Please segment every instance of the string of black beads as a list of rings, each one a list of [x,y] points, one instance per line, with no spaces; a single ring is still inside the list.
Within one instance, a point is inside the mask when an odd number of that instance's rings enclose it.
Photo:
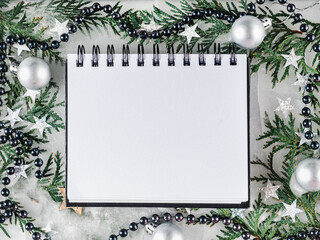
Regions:
[[[129,228],[124,228],[120,230],[118,234],[113,234],[109,236],[109,240],[118,240],[118,237],[126,237],[129,231],[133,232],[137,230],[139,225],[144,226],[149,224],[153,224],[157,225],[163,222],[169,222],[173,219],[178,222],[185,220],[187,224],[199,223],[200,224],[216,224],[221,221],[225,226],[229,226],[233,223],[232,229],[236,232],[241,232],[241,236],[244,240],[248,240],[251,236],[249,232],[242,228],[241,224],[234,222],[232,218],[226,217],[221,217],[217,215],[208,216],[202,215],[197,218],[192,213],[184,217],[183,213],[178,212],[173,216],[169,213],[164,213],[161,217],[157,214],[153,214],[150,218],[145,217],[141,217],[138,223],[134,222],[130,223]],[[258,240],[257,238],[253,238],[253,240]]]
[[[16,171],[16,168],[20,167],[23,163],[23,156],[26,156],[28,153],[33,156],[38,156],[41,151],[37,148],[32,148],[33,142],[31,138],[25,137],[23,133],[19,130],[15,130],[10,126],[5,126],[4,122],[0,121],[0,128],[3,132],[3,135],[0,135],[0,145],[10,145],[11,147],[15,147],[14,155],[11,156],[12,164],[7,167],[5,171],[6,174],[1,180],[3,187],[1,191],[1,196],[5,198],[5,200],[0,202],[0,210],[4,210],[0,214],[0,223],[5,223],[7,219],[11,219],[14,214],[23,219],[27,219],[28,215],[27,211],[19,209],[19,206],[13,201],[9,199],[10,191],[7,186],[11,183],[10,176],[14,175]],[[4,86],[8,82],[5,74],[7,71],[7,67],[4,62],[6,58],[7,47],[7,43],[3,42],[0,42],[0,59],[1,63],[0,84]],[[30,222],[26,221],[25,229],[31,233],[34,240],[41,240],[41,234],[34,230],[34,225]],[[40,179],[42,176],[42,172],[40,168],[43,164],[43,162],[39,157],[34,161],[34,165],[39,168],[35,173],[35,176]],[[23,37],[19,37],[17,40],[18,44],[26,44],[26,39]],[[6,39],[9,44],[12,44],[14,42],[14,38],[10,36]],[[29,48],[35,46],[37,42],[31,41],[28,44]],[[0,87],[0,94],[4,96],[5,92],[4,87]],[[4,105],[0,98],[0,106]]]

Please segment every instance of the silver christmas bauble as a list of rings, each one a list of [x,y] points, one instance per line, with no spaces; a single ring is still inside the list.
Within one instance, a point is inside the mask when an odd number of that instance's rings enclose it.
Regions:
[[[152,240],[182,240],[184,239],[183,234],[180,228],[176,225],[172,223],[163,223],[156,228],[153,234]]]
[[[309,192],[313,192],[320,191],[320,159],[314,158],[309,158],[302,160],[298,165],[295,171],[295,175],[296,181],[302,188]]]
[[[266,31],[265,29],[269,27],[269,26],[256,17],[252,16],[245,16],[238,18],[233,24],[231,30],[231,37],[232,41],[238,45],[240,47],[246,49],[253,49],[257,47],[261,44],[264,39],[266,35]]]
[[[28,89],[33,90],[37,90],[47,86],[51,78],[51,71],[49,66],[47,62],[44,60],[40,58],[36,57],[29,57],[25,59],[19,64],[17,71],[17,76],[21,85]]]

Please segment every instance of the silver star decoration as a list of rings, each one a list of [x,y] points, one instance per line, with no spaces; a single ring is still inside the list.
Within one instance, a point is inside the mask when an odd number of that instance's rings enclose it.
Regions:
[[[292,219],[294,223],[295,221],[295,215],[304,211],[296,207],[296,201],[295,199],[291,205],[284,203],[282,204],[285,206],[286,210],[282,215],[282,217],[286,216],[290,216]]]
[[[46,116],[45,116],[40,119],[34,116],[35,124],[31,127],[31,131],[32,129],[36,129],[39,131],[41,138],[43,135],[43,133],[45,129],[51,127],[50,125],[46,123]]]
[[[14,169],[15,167],[14,179],[18,178],[18,179],[22,176],[27,179],[28,178],[25,171],[31,166],[29,165],[21,165],[19,166],[15,166]]]
[[[273,186],[269,179],[268,178],[267,185],[267,186],[260,188],[259,189],[259,190],[264,192],[265,194],[265,200],[264,198],[265,202],[268,198],[273,197],[277,199],[279,199],[277,193],[276,193],[277,191],[280,187],[280,185]]]
[[[295,108],[291,105],[290,101],[291,103],[291,98],[290,97],[286,99],[288,100],[283,100],[279,98],[277,98],[279,103],[279,106],[273,111],[280,111],[284,114],[285,118],[287,118],[290,111],[291,111]]]
[[[187,43],[189,44],[193,37],[197,37],[197,38],[201,37],[195,32],[197,31],[195,31],[198,25],[199,24],[196,24],[191,27],[187,26],[186,25],[185,31],[179,34],[181,36],[185,36],[187,39]]]
[[[303,88],[309,83],[308,79],[309,79],[310,74],[308,74],[304,76],[300,75],[302,74],[297,73],[297,77],[298,81],[294,82],[293,85],[298,86],[302,88]]]
[[[289,55],[281,55],[287,60],[285,66],[283,67],[287,68],[286,67],[291,65],[295,67],[296,68],[298,68],[298,61],[304,57],[302,56],[297,56],[295,55],[295,51],[293,47]]]
[[[51,240],[52,237],[58,233],[58,232],[55,231],[51,229],[51,225],[49,223],[45,228],[41,229],[45,231],[45,238],[49,240]]]
[[[50,32],[58,33],[57,34],[59,38],[62,34],[67,33],[68,33],[68,30],[67,25],[69,20],[67,20],[61,23],[56,19],[55,20],[55,27],[50,30]]]
[[[31,97],[31,98],[34,103],[36,98],[39,94],[40,96],[40,90],[35,90],[27,89],[27,90],[23,96],[24,97]]]
[[[300,137],[300,141],[299,146],[303,145],[305,143],[310,143],[311,141],[311,139],[307,139],[305,136],[305,133],[309,130],[305,128],[303,133],[299,132],[295,132],[296,135]],[[313,133],[313,136],[316,136],[317,134],[318,133]]]
[[[149,24],[147,24],[143,22],[141,25],[140,30],[144,30],[145,31],[150,32],[158,30],[162,28],[162,26],[157,24],[154,20],[151,20]]]
[[[247,209],[231,209],[231,219],[236,218],[234,217],[239,217],[243,219],[244,218],[244,214],[242,213]]]
[[[5,120],[10,121],[10,124],[12,128],[16,122],[23,121],[19,116],[19,115],[21,108],[17,109],[14,111],[13,111],[9,108],[7,108],[8,115],[2,120]]]
[[[28,48],[26,44],[21,45],[16,43],[12,45],[14,46],[12,47],[17,48],[17,53],[19,57],[22,52],[23,51],[30,51],[30,49]]]

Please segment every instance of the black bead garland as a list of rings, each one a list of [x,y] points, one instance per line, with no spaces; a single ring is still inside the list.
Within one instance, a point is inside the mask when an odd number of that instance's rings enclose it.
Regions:
[[[265,3],[265,0],[256,0],[257,3],[260,4],[260,5]]]
[[[303,122],[303,126],[306,128],[310,128],[312,124],[311,120],[309,119],[305,119]]]
[[[306,24],[304,23],[300,25],[300,30],[303,32],[307,32],[309,30],[309,26]]]
[[[163,216],[163,220],[166,221],[170,221],[172,217],[170,213],[165,213]]]
[[[312,48],[314,51],[318,53],[319,51],[320,53],[320,44],[318,43],[317,43],[313,45]]]
[[[255,11],[256,9],[255,4],[251,2],[252,3],[247,4],[247,10],[251,12]]]
[[[148,224],[148,218],[144,217],[141,217],[139,223],[144,226]]]
[[[315,35],[313,34],[307,34],[306,38],[308,42],[313,42],[315,39]]]
[[[108,14],[112,12],[112,8],[111,5],[107,5],[103,7],[103,10],[105,13],[109,13]]]
[[[37,170],[35,173],[35,177],[39,179],[43,178],[42,177],[42,174],[41,170]]]
[[[36,160],[35,158],[34,165],[37,167],[41,167],[43,164],[43,160],[41,158],[37,158]]]
[[[201,224],[205,224],[206,223],[208,219],[204,216],[203,215],[199,217],[199,223]]]
[[[129,234],[128,233],[127,229],[121,229],[119,232],[119,236],[124,237],[125,237]]]
[[[294,4],[291,3],[287,5],[287,11],[291,13],[292,12],[294,12],[296,8]]]
[[[33,223],[29,222],[27,223],[26,223],[25,228],[27,231],[31,231],[35,228],[34,227]]]
[[[196,220],[195,216],[191,214],[187,216],[187,222],[190,223],[194,223]]]
[[[146,39],[148,37],[148,33],[147,32],[143,30],[144,31],[140,31],[139,36],[141,39]]]
[[[302,14],[298,13],[294,15],[294,18],[295,22],[300,22],[304,19],[303,18]]]
[[[203,17],[203,13],[200,11],[202,10],[196,9],[194,10],[193,10],[191,14],[192,18],[197,19],[199,19]]]
[[[184,218],[182,213],[177,213],[175,216],[176,221],[181,222]]]
[[[60,43],[56,40],[55,40],[51,42],[51,47],[54,49],[58,49],[60,45]]]
[[[312,113],[311,112],[310,108],[306,107],[304,107],[301,112],[303,116],[308,116]]]
[[[68,42],[69,39],[69,35],[65,33],[60,36],[60,40],[63,42]]]
[[[151,218],[152,222],[154,223],[158,223],[160,219],[159,215],[155,214],[153,214]]]
[[[219,10],[216,14],[216,18],[219,19],[223,19],[224,17],[224,13],[220,11]]]
[[[116,12],[112,14],[112,18],[117,21],[118,20],[122,17],[121,16],[119,12]]]
[[[238,223],[237,223],[233,225],[233,230],[237,232],[239,232],[241,229],[241,225]]]
[[[129,229],[132,231],[136,231],[138,228],[138,224],[134,222],[133,222],[129,225]]]
[[[222,223],[223,221],[223,224],[227,226],[231,224],[231,219],[226,217],[227,218],[223,218]]]
[[[218,223],[220,219],[220,217],[216,215],[212,215],[211,217],[207,217],[203,215],[202,215],[198,218],[197,219],[194,215],[190,214],[185,217],[184,216],[181,212],[179,212],[175,215],[175,219],[177,222],[181,222],[184,218],[185,219],[187,224],[196,223],[205,224],[210,222],[213,224]],[[118,236],[122,237],[126,237],[128,235],[128,231],[135,231],[138,229],[138,225],[139,223],[144,226],[146,226],[149,222],[147,217],[141,217],[138,223],[133,222],[129,225],[129,229],[124,228],[120,229],[119,234],[117,235],[113,234],[109,236],[109,240],[118,240]],[[171,221],[173,216],[169,213],[164,213],[162,217],[161,217],[157,214],[153,214],[150,219],[153,223],[158,224],[161,219],[165,222]],[[234,222],[232,227],[235,232],[239,232],[243,230],[240,223]],[[246,231],[242,231],[241,234],[242,238],[246,240],[250,239],[250,233]],[[227,226],[228,226],[232,223],[232,219],[228,217],[224,217],[226,218],[223,218],[223,224]],[[253,238],[253,240],[257,240],[259,239]]]

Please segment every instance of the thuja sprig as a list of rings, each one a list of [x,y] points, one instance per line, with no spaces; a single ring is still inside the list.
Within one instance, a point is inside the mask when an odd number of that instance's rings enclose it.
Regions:
[[[55,155],[54,156],[52,152],[50,155],[43,171],[43,176],[41,180],[39,180],[39,184],[43,186],[41,187],[46,190],[54,201],[57,202],[62,202],[62,197],[59,190],[59,187],[65,187],[64,173],[65,173],[63,166],[63,163],[61,153],[57,151]]]

